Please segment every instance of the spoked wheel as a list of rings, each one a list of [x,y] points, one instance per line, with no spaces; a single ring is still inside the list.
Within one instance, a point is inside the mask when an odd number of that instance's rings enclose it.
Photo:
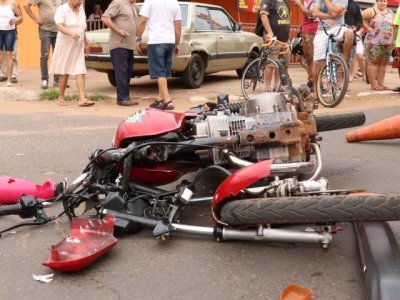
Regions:
[[[317,89],[317,94],[319,102],[324,106],[332,108],[338,105],[343,99],[346,93],[349,83],[349,72],[347,64],[344,59],[340,56],[335,54],[331,54],[330,61],[328,65],[324,62],[321,68],[318,76]]]
[[[281,87],[280,77],[279,72],[279,66],[277,62],[272,59],[268,58],[259,58],[252,61],[246,68],[243,74],[241,81],[241,87],[242,93],[247,101],[251,96],[269,91],[278,91]],[[265,77],[269,71],[271,75],[271,86],[267,87]],[[277,79],[275,83],[275,78]]]
[[[328,223],[335,222],[370,221],[400,220],[400,194],[351,193],[347,194],[322,195],[291,197],[250,199],[227,202],[221,209],[220,216],[222,221],[232,226],[245,225],[274,224]]]

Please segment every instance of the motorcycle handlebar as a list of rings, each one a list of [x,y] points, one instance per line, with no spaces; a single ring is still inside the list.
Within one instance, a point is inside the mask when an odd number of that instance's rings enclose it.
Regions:
[[[0,208],[0,216],[9,215],[19,215],[22,211],[22,205],[19,203],[15,204],[9,205],[1,205]]]

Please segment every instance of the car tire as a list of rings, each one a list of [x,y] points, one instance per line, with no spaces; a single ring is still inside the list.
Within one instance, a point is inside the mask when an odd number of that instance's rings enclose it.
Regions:
[[[115,87],[116,87],[116,80],[114,71],[110,72],[107,72],[108,79],[110,84]]]
[[[237,69],[236,72],[239,78],[242,78],[244,71],[249,64],[255,59],[259,57],[259,55],[255,50],[251,51],[249,56],[244,67],[241,69]]]
[[[185,87],[188,88],[192,89],[199,88],[203,82],[204,78],[204,64],[202,59],[200,55],[196,53],[194,54],[193,54],[186,69],[182,72],[181,77]]]

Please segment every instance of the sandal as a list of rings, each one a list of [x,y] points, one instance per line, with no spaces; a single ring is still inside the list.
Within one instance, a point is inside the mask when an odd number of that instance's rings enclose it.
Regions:
[[[154,102],[149,106],[152,108],[163,110],[173,110],[174,108],[174,106],[170,105],[169,104],[173,101],[171,100],[167,102],[164,100],[154,100]]]
[[[389,90],[391,89],[386,86],[381,86],[381,88],[380,86],[381,90]]]
[[[96,103],[95,102],[87,100],[87,101],[80,103],[78,103],[79,108],[80,107],[85,107],[92,106]]]

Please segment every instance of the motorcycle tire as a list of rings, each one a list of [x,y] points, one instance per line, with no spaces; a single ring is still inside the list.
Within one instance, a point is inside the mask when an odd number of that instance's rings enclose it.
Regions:
[[[247,225],[272,224],[292,224],[315,223],[349,222],[360,221],[379,221],[400,220],[400,194],[384,194],[362,193],[344,195],[327,195],[272,198],[265,198],[241,200],[228,202],[221,208],[220,215],[221,221],[232,226]]]
[[[314,117],[316,122],[317,128],[317,132],[320,132],[336,130],[360,126],[364,124],[366,119],[364,112],[352,112],[350,113],[333,114],[315,115]]]

